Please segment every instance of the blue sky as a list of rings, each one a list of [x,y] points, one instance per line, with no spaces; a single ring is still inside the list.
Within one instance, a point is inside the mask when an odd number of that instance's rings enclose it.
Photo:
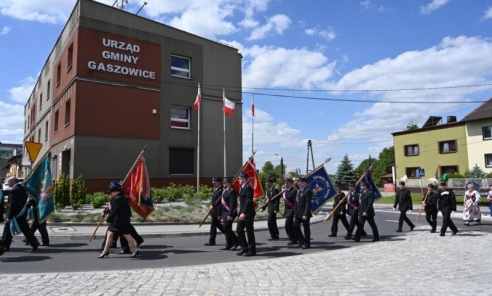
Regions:
[[[356,166],[370,155],[375,158],[383,148],[392,146],[392,132],[402,131],[411,120],[421,127],[428,117],[455,115],[459,120],[492,96],[492,1],[424,0],[403,1],[253,0],[146,0],[147,4],[138,15],[238,48],[243,56],[243,139],[245,160],[251,153],[251,96],[255,94],[254,145],[258,167],[269,161],[278,164],[282,155],[288,171],[306,170],[307,141],[312,140],[315,166],[331,156],[332,160],[326,167],[329,173],[333,173],[346,153]],[[0,82],[0,115],[3,123],[0,129],[0,143],[23,143],[24,104],[76,1],[72,0],[1,0],[0,5],[0,64],[2,71]],[[129,0],[124,9],[135,13],[145,1]],[[111,5],[114,0],[99,1]]]

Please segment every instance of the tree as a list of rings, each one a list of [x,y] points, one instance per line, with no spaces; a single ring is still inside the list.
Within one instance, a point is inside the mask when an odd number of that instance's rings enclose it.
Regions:
[[[379,156],[379,160],[377,162],[374,166],[373,175],[373,180],[377,183],[378,183],[382,176],[392,172],[392,167],[395,163],[395,159],[394,146],[389,147],[385,148],[380,152]]]
[[[483,178],[487,175],[486,174],[478,165],[479,164],[475,164],[474,168],[470,171],[467,170],[464,174],[465,178]]]
[[[358,178],[353,168],[353,166],[350,160],[346,154],[337,169],[336,176],[336,181],[339,182],[342,187],[342,188],[346,188],[349,182],[355,182],[359,179]]]
[[[414,123],[412,118],[408,124],[407,124],[406,128],[407,132],[409,130],[414,130],[419,129],[419,128],[418,124]]]
[[[362,175],[372,164],[372,168],[374,171],[375,164],[376,164],[378,160],[373,158],[369,155],[369,158],[362,161],[359,165],[356,170],[357,175],[362,176]]]
[[[266,181],[267,179],[271,180],[277,180],[278,176],[279,178],[279,173],[275,168],[273,164],[269,161],[266,161],[263,166],[262,169],[262,173],[264,176]]]

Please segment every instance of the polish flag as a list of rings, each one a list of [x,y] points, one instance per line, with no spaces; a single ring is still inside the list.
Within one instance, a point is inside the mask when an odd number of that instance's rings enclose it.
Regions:
[[[229,115],[229,116],[233,114],[235,106],[235,104],[234,102],[230,100],[225,97],[224,98],[223,109],[225,114]]]
[[[198,85],[198,93],[196,97],[196,99],[194,103],[194,108],[195,110],[199,110],[200,105],[202,97],[201,98],[201,94],[200,85]]]

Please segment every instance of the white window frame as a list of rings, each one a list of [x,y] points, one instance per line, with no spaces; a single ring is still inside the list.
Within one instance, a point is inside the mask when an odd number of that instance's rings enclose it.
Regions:
[[[171,55],[171,76],[176,77],[188,79],[192,78],[191,77],[191,59],[189,58],[184,57],[176,55]],[[179,67],[176,67],[172,66],[172,59],[175,58],[186,60],[188,65],[188,69]],[[180,74],[184,72],[186,74]]]
[[[187,107],[175,106],[171,106],[171,123],[170,121],[171,128],[176,129],[184,129],[188,130],[191,129],[191,109]],[[187,117],[186,119],[174,117],[173,117],[172,113],[173,115],[172,109],[179,109],[186,110]],[[177,126],[173,126],[172,124],[173,120],[175,122],[180,122],[185,123],[188,125],[185,127]]]
[[[492,168],[492,154],[486,154],[484,155],[485,167],[488,168]]]

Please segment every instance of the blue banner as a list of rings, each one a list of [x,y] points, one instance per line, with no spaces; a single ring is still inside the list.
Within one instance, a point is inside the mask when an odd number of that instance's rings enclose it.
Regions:
[[[365,182],[367,186],[368,190],[373,191],[374,200],[375,199],[377,199],[381,197],[381,193],[380,193],[378,188],[375,184],[373,180],[372,181],[371,171],[366,171],[362,180],[357,185],[355,190],[359,193],[361,192],[360,183]]]
[[[313,194],[311,204],[311,211],[315,212],[319,210],[327,201],[335,195],[335,190],[324,167],[323,166],[318,169],[310,174],[305,176],[309,188]]]
[[[38,202],[39,216],[40,221],[44,221],[50,213],[54,211],[53,186],[51,171],[50,166],[51,153],[47,153],[45,157],[40,161],[35,169],[31,173],[29,177],[25,180],[23,184],[26,190],[30,196],[36,198],[37,202]]]

